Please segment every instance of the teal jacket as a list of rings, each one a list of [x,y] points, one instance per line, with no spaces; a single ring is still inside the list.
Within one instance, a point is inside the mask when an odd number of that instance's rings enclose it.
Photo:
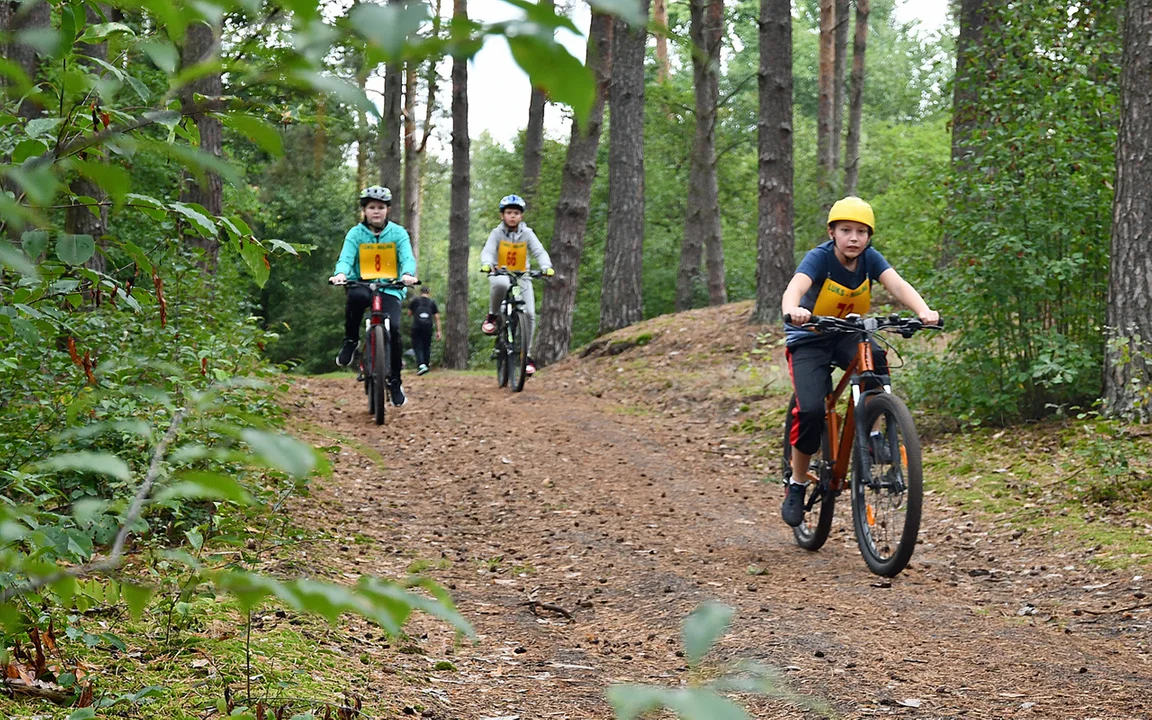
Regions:
[[[350,280],[360,280],[359,255],[361,243],[395,243],[400,276],[407,274],[417,278],[416,259],[412,251],[410,237],[404,228],[389,221],[379,234],[372,231],[367,224],[362,222],[349,230],[346,234],[341,252],[335,267],[335,274],[343,273]],[[406,289],[389,289],[384,292],[403,300],[406,295]]]

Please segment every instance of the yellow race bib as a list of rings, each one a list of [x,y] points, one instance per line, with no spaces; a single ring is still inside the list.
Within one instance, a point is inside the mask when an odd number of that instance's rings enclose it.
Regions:
[[[831,316],[843,318],[852,313],[863,315],[867,314],[870,308],[870,281],[866,279],[855,289],[848,288],[828,278],[824,283],[817,298],[812,313],[819,316]]]
[[[360,245],[359,253],[360,275],[362,279],[367,280],[384,278],[397,279],[397,256],[395,243],[365,243]]]
[[[504,268],[510,271],[522,272],[527,269],[527,244],[524,242],[514,243],[503,240],[499,242],[497,253],[497,266]]]

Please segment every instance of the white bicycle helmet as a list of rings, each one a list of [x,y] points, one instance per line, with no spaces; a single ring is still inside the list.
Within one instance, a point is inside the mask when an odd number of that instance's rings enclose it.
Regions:
[[[526,203],[523,198],[515,194],[511,194],[502,198],[499,205],[499,208],[501,212],[508,208],[514,208],[524,212],[526,208]]]
[[[391,191],[385,187],[377,185],[369,186],[361,191],[359,201],[362,208],[370,201],[373,200],[381,201],[390,206],[392,199]]]

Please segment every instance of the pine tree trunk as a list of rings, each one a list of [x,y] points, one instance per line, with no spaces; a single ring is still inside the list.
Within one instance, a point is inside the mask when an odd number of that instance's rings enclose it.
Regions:
[[[445,364],[448,368],[461,369],[467,368],[469,357],[469,264],[470,142],[468,128],[467,57],[453,57],[451,77],[452,85],[452,171],[450,196],[448,289],[446,302]],[[467,24],[467,0],[454,0],[454,23]]]
[[[566,356],[571,342],[578,276],[583,251],[593,183],[597,173],[597,154],[603,121],[605,99],[610,81],[613,17],[594,11],[591,19],[586,64],[595,74],[597,81],[596,99],[590,112],[587,127],[582,129],[574,119],[562,180],[560,195],[556,208],[550,254],[556,274],[546,288],[538,321],[534,358],[540,366],[552,363]]]
[[[845,182],[844,195],[848,196],[855,195],[859,171],[859,153],[862,125],[862,106],[866,48],[868,29],[868,17],[870,10],[870,0],[856,0],[856,12],[851,83],[849,122],[845,159]]]
[[[829,199],[832,167],[832,133],[834,94],[835,16],[835,0],[819,0],[818,104],[817,111],[817,188],[823,202]]]
[[[1152,420],[1150,389],[1152,383],[1152,260],[1152,93],[1152,0],[1128,0],[1124,28],[1124,46],[1121,73],[1120,129],[1117,143],[1107,320],[1110,336],[1105,364],[1104,393],[1107,408],[1112,414],[1145,422]]]
[[[404,180],[402,198],[404,202],[403,209],[403,223],[409,234],[413,253],[418,256],[419,240],[416,222],[420,201],[419,181],[420,167],[416,144],[416,127],[415,116],[417,73],[417,65],[413,60],[405,63],[404,126],[404,149],[405,157],[403,169]]]
[[[0,11],[0,28],[12,34],[23,31],[40,29],[47,30],[51,29],[51,5],[47,2],[40,2],[33,4],[22,4],[5,0],[0,0],[3,7]],[[33,84],[39,82],[41,59],[34,47],[13,38],[1,48],[3,57],[17,64]],[[19,116],[28,119],[38,117],[42,109],[37,101],[28,99],[22,101],[16,111]],[[0,76],[0,83],[8,84],[6,78]]]
[[[84,265],[90,269],[100,272],[105,271],[105,257],[100,249],[104,246],[100,239],[106,232],[109,209],[101,204],[94,215],[89,207],[72,207],[67,209],[65,215],[65,229],[67,233],[90,235],[95,239],[98,250]],[[97,183],[81,175],[71,182],[70,187],[73,195],[90,197],[101,203],[107,198],[103,190]],[[107,43],[92,44],[82,43],[77,48],[81,55],[103,61],[107,59]],[[102,19],[94,7],[86,7],[86,19],[89,24],[102,23]]]
[[[617,19],[613,32],[613,67],[609,93],[610,116],[609,131],[609,207],[602,286],[599,331],[603,334],[635,323],[643,318],[642,275],[642,259],[644,228],[644,116],[646,27],[631,27]],[[643,17],[648,15],[648,0],[640,0]]]
[[[529,106],[528,124],[526,128],[523,152],[523,178],[520,193],[530,205],[535,199],[542,167],[543,153],[545,107],[547,102],[547,97],[543,89],[532,87]],[[553,7],[553,0],[541,0],[540,5],[549,8]]]
[[[756,305],[753,320],[761,324],[780,320],[781,298],[794,270],[793,197],[792,68],[791,0],[761,0],[759,24],[760,63],[759,68],[759,119],[758,123],[759,183]]]
[[[834,62],[833,71],[834,78],[832,127],[831,136],[831,168],[835,170],[841,168],[841,144],[845,103],[848,37],[850,26],[849,18],[850,0],[835,0]]]
[[[996,0],[960,0],[959,30],[956,46],[956,66],[954,82],[951,159],[953,176],[958,177],[963,174],[976,150],[974,136],[981,123],[982,110],[979,101],[980,89],[986,78],[984,37]],[[955,253],[955,243],[950,235],[945,234],[941,242],[940,268],[952,263]],[[957,186],[956,190],[962,198],[963,191]]]
[[[369,185],[369,154],[370,132],[366,111],[358,108],[356,129],[357,139],[357,190],[363,189]],[[357,75],[357,84],[361,92],[365,92],[368,73],[367,68],[361,68]]]
[[[670,75],[670,60],[668,50],[667,32],[668,18],[667,0],[652,0],[653,16],[654,22],[665,29],[659,32],[656,37],[657,82],[664,83]]]
[[[199,131],[201,152],[218,158],[222,156],[222,122],[209,114],[218,104],[212,99],[219,98],[223,93],[222,79],[220,73],[213,73],[188,84],[181,94],[181,103],[184,114],[192,113]],[[220,55],[220,38],[218,28],[202,22],[195,22],[187,27],[182,58],[182,68],[188,68],[202,61]],[[214,216],[222,213],[222,181],[219,175],[213,172],[205,172],[204,183],[200,184],[192,177],[186,176],[180,199],[184,202],[198,203]],[[213,237],[188,236],[189,244],[204,251],[202,266],[210,272],[215,270],[219,248],[219,241]],[[201,101],[202,107],[196,108],[195,94],[209,99]]]
[[[696,127],[692,152],[684,231],[676,298],[676,310],[691,308],[703,250],[707,253],[709,302],[714,305],[726,302],[715,149],[715,129],[718,98],[718,66],[723,34],[723,3],[717,0],[690,0],[690,36],[695,47],[692,58],[694,74]]]
[[[381,143],[380,162],[380,184],[392,191],[392,206],[401,210],[401,216],[403,208],[401,139],[402,133],[401,107],[403,95],[403,63],[398,61],[385,64],[385,84],[381,117],[378,129]]]

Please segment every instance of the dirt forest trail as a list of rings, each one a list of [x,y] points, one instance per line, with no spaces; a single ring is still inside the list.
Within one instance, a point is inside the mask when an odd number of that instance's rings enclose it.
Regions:
[[[975,718],[1152,718],[1152,677],[1148,617],[1143,609],[1120,612],[1131,600],[1132,574],[1090,570],[1055,555],[1013,559],[1010,544],[963,522],[932,496],[927,500],[921,544],[909,570],[889,583],[869,573],[854,543],[847,504],[842,500],[830,543],[816,554],[799,549],[778,516],[781,489],[750,461],[749,449],[714,417],[628,412],[607,393],[576,388],[577,376],[562,365],[532,380],[521,395],[498,389],[490,376],[444,373],[407,377],[408,407],[390,411],[385,428],[370,423],[362,389],[349,378],[302,378],[291,394],[294,420],[320,444],[340,444],[331,476],[294,510],[297,522],[323,528],[349,542],[310,550],[312,568],[336,577],[370,573],[401,577],[414,564],[448,589],[481,638],[478,643],[454,643],[451,632],[428,618],[414,620],[411,645],[378,643],[365,625],[348,629],[371,656],[371,681],[365,691],[388,717],[412,714],[436,718],[611,718],[603,691],[615,682],[673,685],[694,679],[678,652],[680,622],[698,603],[714,599],[736,607],[735,623],[708,660],[756,659],[780,669],[791,689],[826,700],[840,717]],[[740,701],[755,718],[823,717],[781,701],[741,696]]]

